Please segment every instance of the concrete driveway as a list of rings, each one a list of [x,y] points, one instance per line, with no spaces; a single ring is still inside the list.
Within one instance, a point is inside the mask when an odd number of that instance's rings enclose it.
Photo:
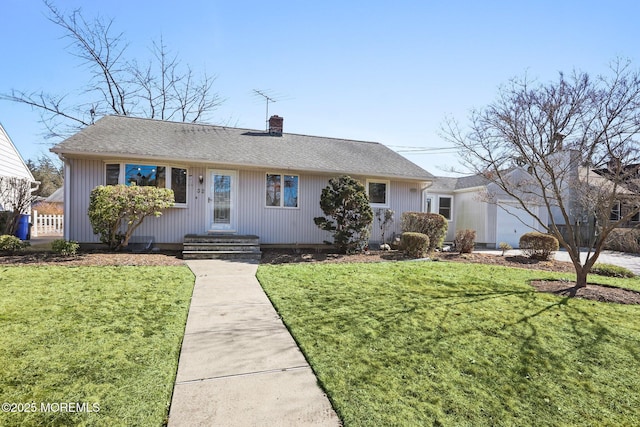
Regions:
[[[630,270],[636,274],[640,275],[640,255],[613,251],[602,251],[597,260],[598,263],[605,263],[624,267]],[[561,250],[555,253],[555,260],[566,262],[572,262],[567,251]],[[490,250],[478,249],[477,252],[488,253],[499,255],[503,252],[500,250]],[[522,254],[519,250],[515,249],[513,250],[507,251],[506,255],[511,255],[513,256]],[[587,251],[581,251],[581,259],[584,261],[587,255]]]

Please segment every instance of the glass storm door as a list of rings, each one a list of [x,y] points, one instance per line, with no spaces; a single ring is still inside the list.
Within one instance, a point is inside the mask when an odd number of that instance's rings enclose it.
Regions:
[[[237,177],[235,171],[212,170],[209,174],[209,194],[208,198],[209,220],[209,231],[223,231],[232,232],[236,231],[235,198],[236,200],[235,189]]]

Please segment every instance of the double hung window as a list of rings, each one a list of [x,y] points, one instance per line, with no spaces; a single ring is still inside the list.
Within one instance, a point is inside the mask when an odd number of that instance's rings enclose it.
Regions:
[[[266,182],[265,203],[267,207],[298,208],[299,176],[295,175],[277,174],[270,174],[266,174]]]
[[[450,197],[439,197],[439,209],[438,213],[444,217],[448,220],[452,220],[452,198]]]

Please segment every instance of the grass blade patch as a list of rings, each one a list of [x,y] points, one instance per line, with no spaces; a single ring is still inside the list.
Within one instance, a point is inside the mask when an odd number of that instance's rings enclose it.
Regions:
[[[423,425],[640,425],[640,395],[637,388],[640,378],[638,351],[640,347],[640,306],[627,306],[539,294],[527,283],[534,279],[556,279],[564,277],[555,273],[472,264],[432,263],[332,264],[260,266],[258,273],[260,281],[309,360],[346,426]],[[615,279],[618,286],[638,287],[638,280],[602,278],[603,282]]]
[[[0,394],[3,402],[35,403],[38,411],[27,413],[0,412],[0,425],[162,425],[167,415],[194,279],[187,267],[53,267],[0,267]],[[89,403],[89,411],[78,412],[58,409],[57,403]],[[47,408],[40,405],[53,404]]]

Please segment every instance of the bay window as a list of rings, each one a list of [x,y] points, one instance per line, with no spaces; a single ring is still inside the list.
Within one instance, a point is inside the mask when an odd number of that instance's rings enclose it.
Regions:
[[[132,185],[145,186],[151,186],[161,188],[169,188],[173,190],[175,203],[183,205],[187,203],[187,169],[183,168],[160,165],[139,164],[129,163],[110,163],[105,165],[105,185],[111,185],[124,184],[128,186]]]

